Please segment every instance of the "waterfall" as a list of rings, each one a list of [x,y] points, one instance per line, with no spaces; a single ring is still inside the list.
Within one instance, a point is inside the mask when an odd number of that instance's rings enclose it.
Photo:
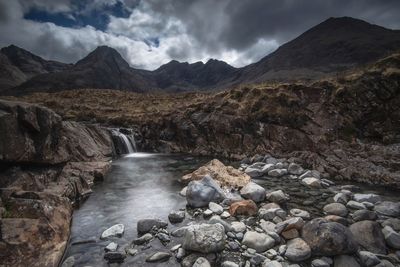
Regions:
[[[115,153],[115,154],[119,155],[124,154],[131,154],[137,151],[135,139],[133,135],[134,134],[126,134],[122,133],[119,129],[112,129],[111,132],[114,145]]]

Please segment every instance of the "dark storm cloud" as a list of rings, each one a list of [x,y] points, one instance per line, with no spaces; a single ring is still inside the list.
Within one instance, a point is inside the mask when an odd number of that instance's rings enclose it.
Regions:
[[[296,37],[303,32],[331,17],[350,16],[393,29],[400,29],[400,0],[221,0],[87,0],[83,1],[73,0],[0,0],[0,46],[14,43],[42,56],[67,62],[74,62],[99,45],[108,45],[118,49],[133,67],[153,69],[173,59],[192,62],[212,58],[224,60],[236,66],[242,66],[256,61],[274,50],[280,45]],[[70,25],[61,23],[56,20],[59,13],[71,20],[85,17],[88,22],[78,20]],[[100,9],[103,19],[101,25],[89,21],[98,21],[92,14]],[[117,5],[124,13],[109,11],[106,7]],[[26,15],[33,9],[40,11],[34,19]],[[47,14],[47,20],[41,22],[40,12]],[[77,7],[76,2],[82,3]]]

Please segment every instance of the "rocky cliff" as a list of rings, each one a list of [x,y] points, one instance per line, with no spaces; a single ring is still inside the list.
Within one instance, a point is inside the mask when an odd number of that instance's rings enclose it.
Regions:
[[[97,179],[102,179],[109,167],[109,161],[112,154],[111,138],[107,131],[96,125],[86,125],[74,122],[63,121],[59,115],[46,108],[31,104],[0,100],[0,228],[1,232],[0,245],[0,261],[3,266],[57,266],[63,254],[69,236],[72,206],[90,193],[93,182]]]

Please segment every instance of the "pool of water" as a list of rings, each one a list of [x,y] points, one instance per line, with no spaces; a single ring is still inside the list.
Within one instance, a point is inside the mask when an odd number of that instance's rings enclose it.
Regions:
[[[167,217],[170,211],[185,207],[186,201],[178,194],[183,186],[177,181],[182,175],[190,172],[207,162],[208,158],[196,158],[179,155],[169,155],[145,153],[134,153],[114,161],[111,169],[103,181],[94,186],[92,195],[79,208],[74,211],[72,224],[70,241],[64,258],[74,256],[76,266],[108,266],[107,262],[103,259],[105,246],[112,241],[119,243],[119,251],[127,246],[137,237],[136,226],[138,220],[148,218],[159,218],[168,221]],[[133,257],[128,257],[121,266],[145,266],[144,259],[153,251],[163,250],[168,251],[157,239],[151,242],[152,248]],[[125,234],[120,238],[116,238],[104,241],[99,238],[102,232],[113,225],[121,223],[125,225]],[[159,266],[173,266],[164,262]],[[158,264],[151,264],[152,267]]]

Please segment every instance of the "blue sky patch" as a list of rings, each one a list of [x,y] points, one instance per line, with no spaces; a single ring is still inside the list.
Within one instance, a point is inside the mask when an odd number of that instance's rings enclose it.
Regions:
[[[36,8],[31,8],[24,16],[25,19],[41,22],[51,22],[59,26],[74,28],[80,28],[89,25],[99,30],[105,31],[110,20],[109,17],[111,15],[117,17],[127,18],[131,14],[130,10],[125,7],[123,3],[119,1],[112,5],[103,5],[99,8],[88,10],[86,8],[90,0],[81,1],[77,0],[73,1],[72,12],[52,13]]]

